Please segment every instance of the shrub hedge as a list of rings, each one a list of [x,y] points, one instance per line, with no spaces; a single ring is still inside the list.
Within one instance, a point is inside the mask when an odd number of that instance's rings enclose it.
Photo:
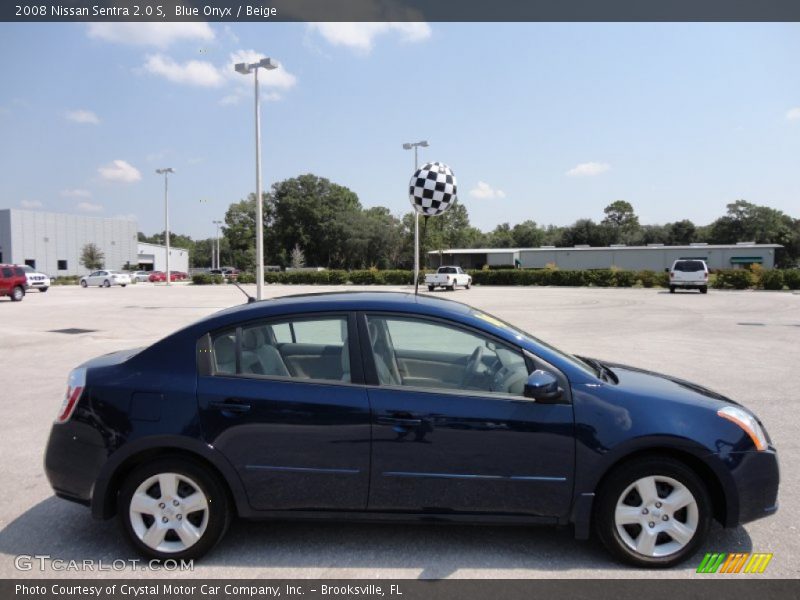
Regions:
[[[546,269],[493,269],[468,271],[475,285],[509,286],[628,287],[643,287],[648,288],[669,286],[669,273],[647,270],[634,271],[614,269],[574,270]],[[410,285],[413,281],[413,270],[381,270],[349,270],[265,272],[265,284],[340,285],[351,283],[357,285]],[[719,289],[745,289],[756,287],[772,290],[779,290],[785,287],[794,290],[800,289],[800,269],[777,270],[765,270],[757,274],[745,269],[726,269],[716,271],[710,279],[710,286]],[[225,283],[222,277],[202,273],[193,276],[192,281],[199,285]],[[249,284],[256,283],[253,273],[240,273],[238,283]],[[420,271],[420,284],[424,282],[425,273]]]

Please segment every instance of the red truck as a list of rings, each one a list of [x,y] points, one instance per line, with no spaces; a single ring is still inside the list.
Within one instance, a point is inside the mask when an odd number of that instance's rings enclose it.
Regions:
[[[0,296],[10,296],[12,301],[20,301],[24,298],[27,279],[24,271],[21,267],[14,265],[0,264]]]

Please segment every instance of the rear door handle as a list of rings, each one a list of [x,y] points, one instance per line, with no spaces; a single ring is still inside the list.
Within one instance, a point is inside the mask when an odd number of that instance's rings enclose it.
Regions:
[[[251,408],[251,404],[246,401],[229,398],[223,401],[212,401],[208,404],[210,408],[232,413],[245,413],[249,412]]]
[[[378,423],[386,425],[397,425],[407,427],[417,426],[422,424],[422,419],[414,417],[409,413],[394,413],[387,416],[378,417]]]

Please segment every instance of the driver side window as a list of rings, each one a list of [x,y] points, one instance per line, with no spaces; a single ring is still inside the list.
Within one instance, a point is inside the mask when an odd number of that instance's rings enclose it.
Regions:
[[[403,386],[455,391],[460,390],[521,395],[528,375],[528,369],[523,355],[516,349],[474,332],[439,322],[407,317],[379,316],[368,316],[367,321],[371,347],[380,385]]]

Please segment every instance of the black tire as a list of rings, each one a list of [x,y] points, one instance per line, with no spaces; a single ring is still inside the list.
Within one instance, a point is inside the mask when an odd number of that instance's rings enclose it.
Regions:
[[[435,286],[431,285],[428,286],[428,291],[431,292],[433,292]]]
[[[178,457],[172,457],[155,460],[137,467],[125,479],[118,496],[118,518],[128,540],[139,553],[150,558],[163,559],[193,559],[201,557],[215,546],[222,538],[228,529],[233,512],[225,486],[216,475],[194,461]],[[208,515],[206,527],[199,539],[190,546],[181,551],[164,552],[150,547],[140,540],[132,525],[129,509],[132,498],[138,487],[149,478],[162,473],[173,473],[185,477],[194,482],[205,496],[208,507]],[[172,529],[172,536],[177,536]]]
[[[88,287],[88,284],[86,280],[81,280],[80,283],[81,287],[86,288]]]
[[[49,288],[47,287],[40,287],[42,288],[38,288],[40,292],[45,293],[43,292],[47,292]]]
[[[706,286],[701,286],[699,289],[702,294],[707,294],[708,292],[708,287]]]
[[[446,289],[449,291],[455,291],[455,284],[449,286],[448,285]]]
[[[103,284],[102,284],[104,288],[109,288],[111,285],[109,280],[104,280]]]
[[[674,286],[669,286],[669,289],[670,293],[675,293],[676,287]]]
[[[469,290],[471,286],[471,282],[469,282],[465,285],[465,289]]]
[[[127,284],[120,284],[122,288],[126,287]]]
[[[10,295],[12,301],[18,302],[22,300],[25,296],[25,292],[24,288],[20,286],[15,286]]]
[[[690,468],[682,462],[666,456],[651,456],[631,460],[616,467],[606,478],[599,491],[594,513],[594,528],[599,538],[612,555],[619,560],[639,567],[658,568],[666,568],[676,565],[694,554],[707,537],[712,517],[712,505],[707,489],[701,478]],[[697,522],[695,531],[689,542],[675,552],[661,556],[649,556],[637,552],[624,541],[617,528],[615,521],[615,512],[618,500],[625,490],[635,482],[650,476],[671,478],[684,486],[694,498],[697,508]],[[671,518],[680,520],[682,511],[676,511]],[[669,542],[668,536],[660,543]],[[688,523],[688,512],[684,512],[686,517]],[[657,521],[658,517],[648,517]]]

